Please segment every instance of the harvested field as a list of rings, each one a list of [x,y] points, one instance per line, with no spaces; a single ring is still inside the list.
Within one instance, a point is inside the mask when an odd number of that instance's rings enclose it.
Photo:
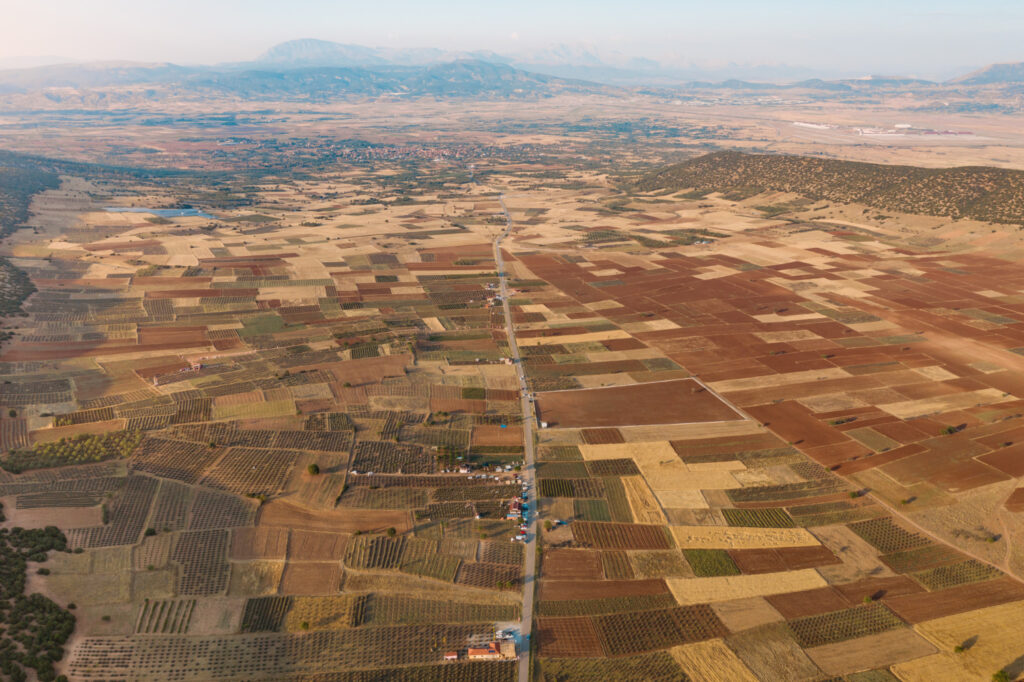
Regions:
[[[730,407],[692,380],[686,379],[616,387],[541,393],[537,398],[539,418],[558,428],[585,428],[741,420],[740,416]]]
[[[682,645],[672,648],[669,652],[689,678],[693,680],[711,680],[720,679],[738,682],[758,682],[752,672],[720,638],[710,640]]]
[[[837,643],[807,649],[805,653],[820,668],[828,674],[838,676],[865,670],[885,668],[931,655],[937,651],[933,645],[909,628],[903,628],[878,634],[865,636]]]
[[[626,476],[621,479],[629,502],[633,517],[638,523],[647,524],[664,525],[668,522],[657,500],[642,476]]]
[[[791,547],[814,547],[820,543],[808,530],[797,528],[754,528],[707,526],[671,526],[671,531],[678,546],[683,549],[710,548],[735,549],[753,549]]]
[[[778,594],[821,587],[825,585],[824,579],[813,569],[805,569],[797,571],[757,575],[738,575],[686,579],[672,578],[665,580],[679,604],[695,604]]]
[[[759,680],[814,679],[820,677],[820,671],[806,655],[793,638],[785,624],[769,624],[729,635],[725,641],[728,646]]]
[[[930,656],[897,663],[892,669],[901,679],[917,682],[939,679],[987,679],[996,670],[1007,669],[1011,678],[1020,674],[1020,635],[1018,627],[1007,627],[1020,622],[1024,602],[1016,602],[984,608],[960,614],[939,618],[918,624],[913,628],[939,651]],[[962,647],[961,651],[953,651],[958,646]]]

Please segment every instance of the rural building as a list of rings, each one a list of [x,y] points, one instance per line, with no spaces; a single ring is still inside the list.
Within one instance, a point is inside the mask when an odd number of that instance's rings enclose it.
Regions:
[[[467,657],[472,660],[494,660],[511,659],[516,658],[515,643],[513,639],[503,639],[503,640],[491,642],[484,647],[472,647],[468,649]]]
[[[459,658],[459,653],[456,651],[450,651],[445,653],[444,658],[445,661],[457,661]]]

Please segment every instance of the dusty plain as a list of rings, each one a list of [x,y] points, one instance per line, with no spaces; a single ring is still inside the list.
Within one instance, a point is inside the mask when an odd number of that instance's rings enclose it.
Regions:
[[[0,448],[4,463],[48,461],[0,473],[5,528],[59,526],[70,552],[54,552],[28,584],[62,605],[75,603],[78,625],[59,669],[72,680],[425,679],[516,680],[512,661],[444,663],[445,652],[485,641],[519,618],[524,564],[512,508],[524,455],[519,393],[496,289],[493,240],[505,226],[499,196],[509,208],[514,230],[503,243],[516,335],[537,409],[538,485],[526,502],[542,523],[532,655],[537,680],[678,679],[922,680],[985,679],[997,670],[1024,673],[1020,616],[1024,603],[1024,453],[1024,235],[1019,226],[888,212],[773,193],[633,192],[630,182],[652,168],[720,146],[936,167],[964,163],[1024,166],[1024,141],[1006,116],[921,115],[931,125],[972,126],[978,143],[881,144],[791,126],[793,120],[877,121],[906,113],[863,105],[824,111],[794,103],[697,107],[638,97],[635,103],[565,97],[527,107],[505,103],[353,103],[305,111],[249,112],[230,131],[186,110],[180,122],[153,126],[91,122],[72,112],[32,124],[4,111],[0,145],[39,154],[58,136],[67,158],[87,163],[32,199],[30,223],[4,240],[2,250],[37,286],[0,351]],[[211,174],[125,172],[124,165],[207,169]],[[116,437],[76,460],[70,443]],[[624,118],[635,124],[626,134],[607,123]],[[186,206],[204,215],[160,214]]]

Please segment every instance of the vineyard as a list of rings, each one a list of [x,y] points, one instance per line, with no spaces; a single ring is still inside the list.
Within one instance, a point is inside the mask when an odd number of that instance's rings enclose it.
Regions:
[[[572,529],[574,540],[581,546],[602,549],[669,549],[674,545],[667,530],[663,526],[617,523],[594,523],[581,521],[573,524]]]
[[[196,602],[196,600],[160,600],[152,601],[146,600],[139,612],[135,625],[135,632],[139,634],[187,634]]]
[[[801,646],[806,648],[825,645],[883,632],[906,626],[904,622],[884,605],[877,603],[871,603],[839,611],[789,621],[788,626]]]
[[[851,524],[847,527],[884,554],[889,554],[921,547],[931,544],[929,540],[920,534],[905,530],[894,523],[891,517],[885,517]]]

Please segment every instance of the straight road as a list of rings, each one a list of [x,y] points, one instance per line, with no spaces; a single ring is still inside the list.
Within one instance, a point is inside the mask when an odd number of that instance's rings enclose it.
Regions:
[[[520,627],[521,648],[518,678],[519,682],[530,682],[530,640],[535,582],[537,538],[537,489],[535,480],[534,423],[534,411],[516,338],[510,309],[508,284],[501,251],[501,242],[510,235],[513,223],[502,194],[499,198],[506,221],[506,229],[494,239],[494,259],[499,276],[500,290],[505,318],[509,349],[519,381],[522,413],[525,460],[521,475],[528,485],[529,497],[528,529],[525,544],[525,562],[522,605],[522,621]]]

